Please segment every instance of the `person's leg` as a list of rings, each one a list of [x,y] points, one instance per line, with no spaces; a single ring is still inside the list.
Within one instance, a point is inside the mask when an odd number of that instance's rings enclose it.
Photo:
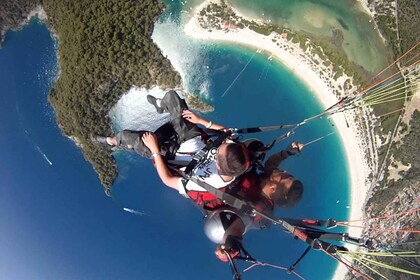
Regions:
[[[151,156],[151,152],[144,144],[142,140],[142,135],[147,131],[136,131],[124,130],[122,131],[116,135],[114,139],[110,139],[112,144],[116,143],[115,147],[122,149],[131,151],[133,150],[141,156],[148,158],[152,157]]]
[[[167,92],[160,102],[160,107],[170,114],[170,123],[172,124],[175,131],[179,136],[180,143],[181,142],[200,135],[200,133],[196,125],[186,120],[182,116],[182,112],[188,108],[187,104],[186,104],[184,99],[181,99],[175,91],[172,90]]]
[[[189,109],[183,98],[182,100],[175,90],[171,90],[167,92],[166,92],[164,96],[161,100],[160,103],[160,107],[165,111],[169,113],[171,118],[176,118],[180,116],[181,116],[183,110]]]

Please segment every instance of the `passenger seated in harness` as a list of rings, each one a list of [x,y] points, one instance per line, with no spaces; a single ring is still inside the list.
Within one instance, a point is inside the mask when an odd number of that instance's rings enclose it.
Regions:
[[[303,184],[285,171],[278,170],[278,167],[283,160],[299,152],[303,148],[303,144],[296,142],[292,142],[287,150],[283,150],[273,155],[266,161],[263,173],[257,173],[255,166],[249,171],[238,178],[236,182],[225,191],[236,197],[251,203],[255,209],[269,215],[273,213],[275,205],[282,207],[291,207],[300,201],[303,193]],[[225,252],[230,252],[232,258],[239,254],[238,244],[241,245],[243,237],[249,229],[261,229],[269,227],[271,223],[258,215],[252,217],[224,204],[219,200],[219,204],[214,207],[212,211],[208,211],[206,216],[204,230],[209,239],[219,245],[215,251],[216,256],[223,261],[228,261]],[[252,143],[247,143],[252,159],[253,157],[253,150],[252,145],[259,144],[254,142]],[[208,206],[204,205],[205,209],[209,210]],[[211,202],[215,205],[214,201]]]
[[[213,129],[223,129],[222,126],[207,121],[199,117],[189,110],[185,102],[174,91],[170,91],[165,94],[162,100],[157,99],[148,95],[149,102],[153,104],[159,113],[166,111],[170,113],[170,122],[175,132],[179,146],[175,151],[174,160],[178,162],[183,161],[189,175],[193,176],[217,188],[222,188],[229,184],[239,175],[245,172],[249,167],[249,158],[247,150],[245,146],[227,139],[222,141],[215,146],[207,145],[202,140],[201,133],[197,126],[197,124]],[[198,185],[193,182],[173,173],[169,168],[166,161],[170,159],[172,155],[164,157],[161,148],[162,141],[158,140],[159,133],[143,132],[134,132],[136,140],[132,146],[132,148],[142,155],[148,156],[154,160],[158,174],[164,184],[179,191],[183,195],[187,197],[188,190],[195,190],[199,191],[204,190]],[[124,142],[124,137],[117,137],[113,138],[106,138],[107,142],[115,141],[111,143],[120,145],[120,142]],[[128,136],[133,134],[127,132]],[[192,160],[193,164],[189,164]]]
[[[166,93],[162,99],[157,99],[149,94],[146,99],[155,107],[158,113],[168,112],[170,121],[155,131],[158,138],[160,148],[159,152],[164,153],[169,158],[173,159],[175,152],[179,154],[180,160],[184,154],[186,160],[191,159],[191,155],[202,149],[205,145],[205,135],[202,130],[197,125],[199,124],[217,130],[224,127],[204,120],[198,117],[189,110],[184,100],[180,98],[176,92],[172,90]],[[103,136],[92,136],[92,142],[103,145],[107,147],[114,147],[125,150],[134,151],[141,156],[151,158],[152,153],[144,144],[141,138],[148,131],[140,131],[124,130],[116,135],[107,137]]]
[[[114,137],[104,137],[100,136],[92,137],[94,142],[101,143],[107,146],[115,146],[123,149],[136,151],[139,155],[154,159],[158,173],[165,185],[178,190],[182,195],[187,196],[187,190],[204,191],[200,186],[175,174],[170,170],[165,162],[170,160],[178,165],[187,167],[187,172],[218,188],[222,188],[232,182],[236,177],[246,171],[249,166],[248,153],[244,145],[232,141],[228,139],[221,141],[216,145],[206,145],[206,138],[197,125],[201,125],[208,129],[219,130],[224,128],[220,125],[214,124],[199,117],[189,110],[184,100],[180,98],[175,91],[168,91],[162,99],[157,99],[152,96],[147,96],[148,101],[155,106],[158,113],[169,112],[171,121],[157,130],[154,134],[146,131],[131,131],[125,130]]]
[[[207,136],[198,126],[198,124],[208,129],[217,130],[223,129],[223,127],[210,121],[205,120],[199,117],[189,110],[184,100],[180,98],[176,92],[172,90],[167,92],[162,99],[158,99],[150,95],[147,96],[147,100],[155,107],[158,113],[168,112],[170,119],[168,123],[157,129],[155,133],[158,139],[159,147],[158,152],[164,155],[166,159],[174,159],[175,155],[177,161],[184,161],[185,166],[191,160],[192,156],[206,146]],[[152,158],[153,153],[143,144],[142,137],[147,131],[138,131],[124,130],[114,136],[91,136],[92,142],[103,145],[107,147],[114,147],[126,150],[134,151],[143,157]],[[237,145],[233,145],[228,150],[242,151],[241,147],[232,148]]]

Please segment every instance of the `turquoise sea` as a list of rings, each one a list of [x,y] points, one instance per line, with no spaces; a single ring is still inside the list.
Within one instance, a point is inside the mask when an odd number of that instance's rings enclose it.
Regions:
[[[124,151],[115,154],[121,172],[114,186],[112,199],[106,197],[95,173],[73,142],[61,134],[55,123],[54,114],[47,101],[48,91],[57,73],[57,62],[54,41],[43,24],[33,21],[21,31],[8,33],[3,47],[0,51],[1,117],[3,123],[0,127],[0,153],[2,157],[0,168],[0,279],[232,279],[228,265],[218,261],[213,254],[214,246],[202,233],[202,215],[193,204],[161,183],[150,161]],[[172,48],[163,47],[163,51],[183,68],[186,86],[215,107],[215,111],[205,114],[208,118],[231,127],[243,127],[295,123],[324,110],[309,89],[280,64],[244,47],[191,41],[181,36],[182,41],[172,41]],[[348,170],[340,139],[335,134],[306,148],[301,155],[287,160],[282,166],[305,183],[304,199],[294,209],[278,209],[276,214],[282,217],[346,219],[348,214],[349,192]],[[307,246],[274,226],[267,230],[250,232],[245,239],[245,246],[255,259],[286,267],[291,266]],[[311,251],[295,270],[306,279],[331,279],[337,263],[320,252]],[[295,135],[274,148],[273,153],[285,147],[292,139],[305,143],[335,130],[328,120],[321,120],[298,129]],[[155,33],[168,27],[168,33],[178,34],[182,4],[174,3],[156,27]],[[243,279],[298,279],[280,270],[267,267],[256,267],[243,274]],[[251,135],[267,142],[278,136],[281,131]],[[123,207],[141,211],[142,216],[123,211]],[[158,39],[169,34],[153,34]],[[247,264],[239,264],[242,270]]]

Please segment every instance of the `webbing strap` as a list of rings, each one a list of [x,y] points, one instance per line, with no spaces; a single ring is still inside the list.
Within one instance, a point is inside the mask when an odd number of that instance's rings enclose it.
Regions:
[[[233,196],[210,185],[194,177],[190,177],[189,180],[204,188],[208,192],[213,194],[223,201],[222,202],[236,209],[238,209],[245,212],[246,213],[250,214],[252,212],[253,208],[250,204]]]
[[[195,154],[194,155],[192,159],[187,166],[185,170],[186,175],[187,174],[190,174],[192,171],[197,165],[200,162],[204,159],[208,152],[212,147],[214,145],[207,144],[206,146]]]
[[[282,219],[276,218],[270,215],[264,213],[253,208],[253,213],[261,216],[265,218],[273,223],[282,227],[290,233],[301,240],[309,244],[312,248],[317,250],[321,249],[333,254],[337,251],[337,247],[332,244],[313,237],[306,232],[305,228],[301,228],[294,226]]]
[[[186,175],[190,175],[192,171],[199,163],[203,161],[209,151],[214,147],[219,147],[225,139],[231,135],[231,131],[228,129],[220,133],[214,141],[209,141],[204,148],[203,148],[194,155],[191,161],[187,166],[185,170]]]
[[[232,271],[233,277],[234,280],[241,280],[241,276],[239,272],[235,262],[228,252],[225,250],[223,250],[227,258],[230,265]]]
[[[175,166],[185,167],[186,166],[192,161],[189,160],[167,160],[168,165]]]
[[[311,246],[308,246],[302,254],[295,262],[295,263],[288,268],[287,272],[290,274],[294,271],[298,263],[306,256],[308,252],[312,249]]]

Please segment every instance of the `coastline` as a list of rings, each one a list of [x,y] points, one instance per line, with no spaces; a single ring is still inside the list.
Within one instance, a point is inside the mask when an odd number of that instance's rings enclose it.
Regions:
[[[299,44],[294,44],[279,34],[273,33],[267,36],[257,33],[247,28],[241,29],[237,28],[233,29],[228,28],[224,30],[213,29],[210,31],[201,27],[198,18],[199,12],[210,3],[220,1],[208,0],[203,3],[194,9],[192,18],[188,20],[184,27],[184,32],[189,36],[198,40],[222,41],[244,45],[268,53],[268,58],[275,58],[288,68],[301,80],[306,84],[321,103],[324,109],[334,104],[338,101],[345,82],[352,79],[346,76],[340,77],[336,82],[333,78],[335,73],[333,72],[331,67],[324,66],[319,58],[310,55],[299,47]],[[349,169],[350,177],[350,211],[349,220],[360,219],[363,215],[363,207],[369,186],[367,185],[366,180],[369,168],[363,157],[364,151],[361,145],[362,141],[361,136],[357,134],[358,126],[353,113],[347,113],[346,116],[350,127],[347,127],[346,120],[341,114],[335,115],[331,118],[334,122],[339,133],[345,150],[347,165]],[[334,279],[343,279],[348,270],[343,265],[339,264],[334,275]],[[361,234],[362,230],[358,228],[349,228],[348,231],[351,236],[357,236]],[[246,18],[236,11],[234,11],[239,17]],[[318,63],[314,62],[315,59]]]
[[[377,15],[375,13],[371,8],[368,0],[357,0],[364,11],[364,12],[368,14],[373,18]]]
[[[37,17],[42,21],[47,22],[48,18],[48,17],[45,11],[41,5],[39,5],[32,10],[31,10],[26,19],[22,24],[23,25],[27,24],[31,19],[31,18],[36,16]]]
[[[17,31],[21,29],[30,22],[30,20],[34,17],[38,17],[39,21],[47,22],[48,17],[46,13],[41,5],[37,5],[28,12],[22,20],[14,25],[15,26],[5,25],[0,31],[0,48],[2,47],[1,46],[4,41],[6,34],[9,30],[12,30]],[[53,34],[53,32],[49,31]]]
[[[358,3],[363,11],[370,16],[375,26],[375,28],[382,41],[385,45],[388,44],[388,40],[385,38],[380,29],[376,21],[374,20],[377,15],[377,11],[376,13],[374,4],[369,4],[369,1],[367,0],[357,0],[358,2]]]

